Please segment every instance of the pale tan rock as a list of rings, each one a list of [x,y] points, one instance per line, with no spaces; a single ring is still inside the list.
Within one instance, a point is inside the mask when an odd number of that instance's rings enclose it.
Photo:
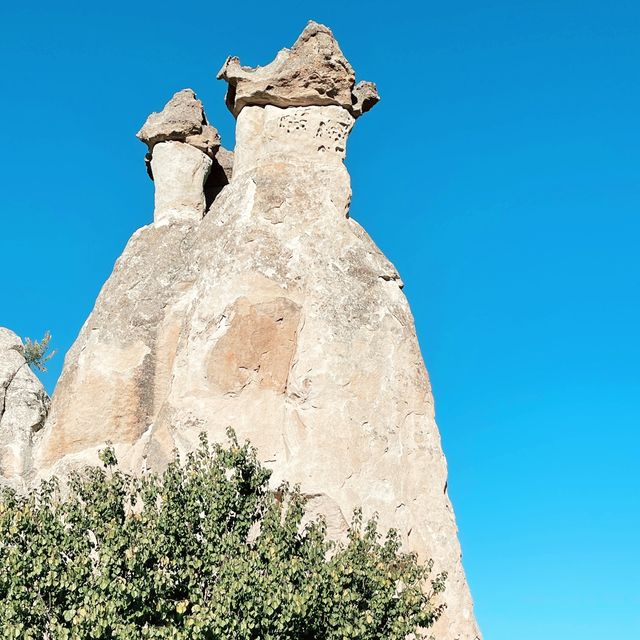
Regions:
[[[150,148],[145,160],[148,175],[155,182],[155,200],[154,221],[158,224],[167,224],[179,221],[201,219],[223,186],[228,183],[224,167],[214,158],[220,149],[220,136],[215,128],[208,124],[202,104],[191,89],[185,89],[176,93],[160,112],[151,114],[136,136]],[[229,151],[223,149],[220,161],[229,165]]]
[[[251,68],[242,66],[238,57],[228,57],[218,74],[218,78],[226,80],[229,84],[226,100],[229,108],[236,118],[245,105],[271,105],[281,107],[322,106],[331,105],[341,106],[357,116],[368,109],[354,108],[360,99],[354,93],[355,73],[343,54],[330,29],[323,25],[310,21],[291,49],[282,49],[271,63],[263,67]],[[376,101],[367,100],[368,108],[379,100],[375,91]]]
[[[49,407],[49,398],[39,380],[31,370],[25,359],[22,341],[16,334],[6,328],[0,327],[0,483],[8,484],[21,489],[24,485],[24,480],[31,467],[31,451],[38,433],[44,425]]]
[[[155,185],[154,223],[159,224],[166,224],[177,221],[192,220],[201,220],[206,210],[204,186],[212,166],[212,159],[190,144],[173,141],[158,143],[154,148],[151,164]]]
[[[184,141],[212,158],[220,148],[220,137],[217,129],[209,125],[203,125],[201,133],[187,136]]]
[[[216,129],[208,124],[202,103],[191,89],[183,89],[175,94],[165,106],[161,112],[150,114],[142,128],[136,135],[143,142],[148,145],[150,153],[158,142],[174,141],[187,142],[198,148],[212,157],[220,145],[220,138]]]
[[[370,110],[380,99],[375,83],[366,81],[360,81],[354,88],[353,92],[354,102],[351,111],[356,118]]]
[[[378,511],[382,528],[397,527],[409,548],[435,560],[437,570],[448,571],[447,612],[434,632],[438,638],[472,640],[479,635],[461,562],[454,515],[446,492],[447,472],[434,415],[432,394],[416,336],[412,316],[397,273],[360,226],[347,216],[350,194],[349,177],[342,161],[353,116],[339,106],[287,108],[246,106],[238,117],[234,175],[202,221],[144,228],[131,239],[65,363],[43,440],[37,451],[40,468],[62,473],[77,465],[93,461],[106,440],[113,441],[123,463],[133,470],[166,464],[175,446],[181,453],[195,448],[201,431],[222,442],[228,425],[257,445],[263,459],[274,471],[273,481],[299,482],[311,499],[310,512],[326,514],[332,535],[343,535],[354,508],[363,504],[366,517]]]
[[[272,469],[274,486],[284,479],[299,484],[309,499],[310,515],[325,514],[332,537],[343,537],[354,507],[363,506],[365,518],[377,511],[382,529],[397,527],[408,549],[435,561],[435,571],[447,571],[446,612],[432,633],[441,640],[474,640],[480,637],[462,565],[454,515],[447,493],[447,470],[434,415],[433,399],[410,311],[397,271],[349,214],[350,182],[343,160],[355,116],[369,108],[377,95],[370,84],[353,88],[353,74],[327,28],[312,24],[291,51],[281,52],[267,72],[244,70],[231,61],[223,71],[236,91],[231,102],[237,121],[233,176],[212,201],[204,219],[199,192],[204,181],[203,153],[183,140],[156,143],[151,161],[156,184],[177,181],[157,205],[159,223],[140,229],[129,242],[67,357],[44,432],[35,452],[37,475],[64,474],[78,465],[97,462],[98,450],[111,440],[123,465],[132,471],[166,466],[176,448],[181,454],[196,448],[201,431],[222,442],[228,425],[256,445],[264,462]],[[268,75],[279,81],[266,89]],[[172,198],[187,205],[172,209]]]

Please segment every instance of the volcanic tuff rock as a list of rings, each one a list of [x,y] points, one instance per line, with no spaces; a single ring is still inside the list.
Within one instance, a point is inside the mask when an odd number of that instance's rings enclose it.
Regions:
[[[155,199],[154,220],[158,223],[167,224],[177,218],[191,218],[197,221],[202,218],[208,206],[223,187],[229,182],[233,156],[231,152],[221,149],[219,132],[208,123],[202,104],[191,89],[185,89],[175,93],[160,113],[151,113],[136,136],[150,148],[145,158],[148,174],[155,183]]]
[[[330,29],[323,25],[310,21],[291,49],[282,49],[271,63],[263,67],[252,68],[241,66],[238,57],[228,57],[218,75],[229,83],[226,100],[229,108],[236,117],[246,105],[272,105],[281,107],[339,105],[356,117],[370,108],[379,100],[375,84],[369,82],[358,85],[360,89],[354,91],[355,75],[353,69],[344,56]],[[358,93],[364,89],[367,95],[366,108],[362,107],[364,101]]]
[[[185,142],[199,149],[211,157],[213,157],[220,146],[220,137],[217,130],[208,124],[202,103],[191,89],[183,89],[175,94],[165,106],[161,112],[150,114],[143,126],[137,134],[138,138],[148,145],[150,152],[157,143],[169,141]]]
[[[34,438],[44,425],[49,406],[49,398],[40,382],[30,369],[24,357],[24,347],[19,337],[8,329],[0,327],[0,483],[5,483],[22,488],[24,478],[30,469],[31,455]]]
[[[156,207],[155,223],[134,233],[67,357],[44,432],[34,454],[41,476],[97,460],[97,451],[111,439],[123,464],[134,470],[165,465],[176,448],[183,453],[196,447],[201,430],[214,440],[224,440],[228,425],[256,445],[276,484],[283,479],[300,483],[312,513],[325,513],[331,535],[342,536],[355,506],[363,505],[365,517],[378,511],[382,528],[397,527],[409,548],[434,559],[436,571],[447,570],[446,612],[433,633],[442,640],[473,640],[479,635],[461,562],[454,515],[447,493],[447,469],[434,416],[433,398],[410,311],[397,271],[349,214],[350,179],[343,162],[348,136],[357,116],[378,98],[369,84],[354,90],[354,74],[328,29],[311,22],[292,49],[282,51],[271,65],[251,72],[228,60],[221,74],[230,82],[229,99],[237,121],[232,180],[209,201],[203,218],[201,194],[166,215]],[[199,182],[192,179],[194,162],[181,147],[165,147],[175,166],[161,163],[160,179],[152,162],[157,191],[173,179],[176,191]],[[161,145],[183,145],[211,160],[183,138],[155,143],[154,159]]]

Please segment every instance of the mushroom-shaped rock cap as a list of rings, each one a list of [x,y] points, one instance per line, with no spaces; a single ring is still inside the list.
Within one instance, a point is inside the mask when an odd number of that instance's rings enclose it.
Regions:
[[[243,67],[237,57],[229,57],[218,74],[218,78],[226,80],[229,85],[226,100],[228,107],[236,117],[245,105],[272,105],[280,107],[337,105],[346,109],[356,117],[371,108],[379,99],[374,83],[364,83],[369,88],[365,102],[354,94],[355,72],[344,56],[330,29],[323,25],[310,21],[291,49],[282,49],[271,63],[263,67]],[[366,102],[366,107],[361,106]]]
[[[136,135],[142,141],[148,145],[151,152],[156,143],[168,141],[176,141],[185,142],[199,149],[211,157],[213,157],[220,146],[220,137],[217,130],[208,124],[202,104],[192,89],[184,89],[174,94],[161,112],[150,114],[144,125]]]

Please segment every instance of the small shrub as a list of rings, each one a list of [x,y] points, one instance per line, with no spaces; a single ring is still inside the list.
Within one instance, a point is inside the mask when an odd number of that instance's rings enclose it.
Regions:
[[[40,341],[36,340],[32,341],[28,336],[25,340],[24,347],[24,356],[28,364],[32,367],[37,369],[42,372],[47,372],[46,363],[52,359],[57,351],[54,350],[49,353],[51,335],[48,330]]]
[[[239,445],[231,431],[228,447],[210,446],[205,437],[183,465],[177,458],[162,475],[129,476],[120,471],[112,447],[100,456],[104,465],[73,474],[63,497],[56,479],[43,483],[38,490],[24,496],[5,490],[0,497],[0,626],[3,638],[66,640],[99,639],[244,640],[403,640],[409,634],[431,626],[444,609],[436,600],[444,588],[444,575],[430,579],[432,564],[421,565],[414,555],[403,553],[395,530],[381,540],[375,519],[363,524],[361,512],[355,512],[345,545],[328,542],[323,519],[302,526],[305,500],[299,489],[284,485],[275,493],[268,489],[270,472],[260,464],[250,444]]]

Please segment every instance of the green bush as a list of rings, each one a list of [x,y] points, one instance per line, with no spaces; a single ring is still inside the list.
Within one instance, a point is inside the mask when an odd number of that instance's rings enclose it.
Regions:
[[[119,471],[112,447],[100,453],[104,467],[89,468],[72,476],[64,493],[54,478],[24,497],[5,489],[0,498],[0,637],[24,640],[109,639],[321,640],[326,639],[403,640],[407,634],[430,627],[445,607],[435,602],[444,588],[444,574],[431,579],[431,563],[422,566],[414,555],[402,553],[397,533],[393,530],[382,541],[374,519],[363,525],[361,513],[356,511],[345,545],[328,542],[322,519],[303,525],[304,499],[298,489],[283,485],[276,493],[268,490],[269,471],[260,464],[250,444],[239,445],[231,430],[229,446],[210,446],[203,435],[200,446],[182,465],[178,458],[161,476],[149,474],[136,478]]]
[[[51,334],[47,330],[41,341],[36,340],[32,341],[28,336],[24,343],[24,354],[27,364],[43,373],[47,371],[46,363],[52,359],[56,352],[55,350],[49,353]]]

